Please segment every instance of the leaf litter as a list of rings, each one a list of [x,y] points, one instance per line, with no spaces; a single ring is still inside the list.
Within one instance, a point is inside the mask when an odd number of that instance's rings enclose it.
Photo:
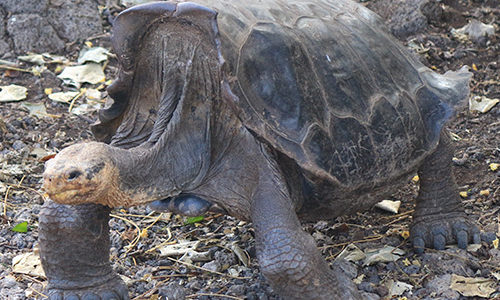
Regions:
[[[117,249],[115,254],[119,254],[114,262],[119,266],[119,269],[130,271],[129,276],[133,277],[134,272],[141,269],[139,261],[147,261],[148,263],[157,262],[161,259],[155,254],[143,252],[150,246],[145,243],[153,243],[149,249],[152,249],[154,244],[156,243],[154,238],[160,239],[160,233],[162,237],[167,234],[171,237],[170,229],[164,228],[169,225],[178,240],[197,240],[201,242],[200,247],[201,251],[206,250],[216,245],[227,247],[231,241],[226,239],[238,238],[249,236],[251,237],[244,239],[244,242],[239,242],[243,251],[248,252],[251,258],[249,262],[253,268],[256,264],[255,253],[252,242],[252,234],[252,230],[249,225],[237,226],[238,222],[234,222],[231,218],[224,217],[220,217],[213,223],[204,223],[203,226],[182,226],[182,221],[176,218],[172,218],[168,223],[161,221],[147,230],[144,230],[156,216],[151,216],[143,210],[135,210],[135,213],[139,215],[138,217],[128,217],[134,219],[140,230],[133,231],[135,234],[133,238],[139,237],[138,241],[130,251],[124,254],[123,249],[118,242],[114,242],[113,247]],[[384,233],[386,229],[382,229],[377,225],[370,227],[362,225],[354,230],[336,232],[332,233],[330,229],[323,229],[324,236],[331,236],[334,241],[325,241],[326,249],[337,249],[343,246],[333,247],[328,247],[328,245],[344,244],[356,240],[363,240],[358,245],[364,249],[368,247],[373,249],[371,241],[363,237],[378,236],[378,231]],[[172,270],[171,273],[166,274],[156,271],[153,274],[153,279],[144,287],[142,291],[138,288],[143,284],[138,280],[134,279],[131,285],[131,291],[132,295],[137,295],[138,293],[147,292],[154,282],[154,276],[175,276],[170,280],[174,280],[178,276],[187,282],[195,280],[194,276],[207,280],[199,282],[209,282],[212,289],[217,286],[215,281],[223,281],[219,276],[214,279],[194,271],[186,271],[178,262],[173,265],[168,265],[169,270]],[[266,290],[265,283],[261,283],[258,278],[254,278],[254,275],[243,267],[243,274],[252,276],[253,278],[250,282],[253,286],[244,290],[250,293],[254,291],[262,291]],[[462,148],[464,143],[470,143],[469,138],[469,133],[461,132],[456,132],[463,137],[461,141],[457,141],[458,146]],[[401,241],[399,235],[389,235],[384,234],[379,235],[385,239],[393,239],[393,246],[397,245]],[[436,47],[419,41],[423,53],[431,53]],[[120,221],[121,225],[113,228],[113,232],[121,232],[122,228],[134,227],[132,224]],[[367,268],[376,268],[383,269],[383,272],[388,272],[384,265],[389,265],[392,263],[381,263],[364,267]],[[67,137],[77,136],[88,129],[84,126],[79,125],[77,134],[73,133]],[[396,224],[392,223],[388,225],[383,225],[382,227],[398,225],[403,220],[398,217],[394,216],[391,222],[396,221]],[[74,118],[66,123],[68,127],[77,126]],[[219,229],[220,226],[228,227],[227,226],[238,227],[235,231],[232,227],[231,230]],[[271,292],[263,292],[265,297],[275,299]],[[495,195],[495,183],[493,183],[491,189],[492,199]],[[408,209],[403,200],[402,207],[402,212],[408,212]],[[343,217],[342,221],[349,220],[353,223],[358,221],[358,218],[344,219]],[[498,95],[492,94],[488,96],[485,92],[484,95],[490,98],[498,98]],[[77,107],[79,103],[83,98],[75,100],[74,106]],[[471,188],[471,195],[469,195],[471,202],[474,198],[474,193]],[[480,64],[476,61],[478,72],[482,70]],[[212,239],[213,243],[207,243],[205,239]],[[424,276],[433,276],[432,272]],[[232,269],[228,269],[228,273],[232,273]],[[7,121],[7,125],[11,126],[10,121]],[[66,139],[61,143],[68,143]],[[203,230],[207,226],[210,230]],[[486,165],[483,161],[483,170]],[[492,108],[494,114],[496,108]],[[242,267],[237,265],[235,269]],[[481,123],[485,120],[481,118]],[[47,145],[42,144],[42,148]],[[375,212],[376,216],[381,216]],[[381,218],[386,218],[383,214]],[[219,234],[223,230],[224,234]],[[231,234],[226,235],[227,231]],[[168,242],[177,242],[171,240]],[[407,244],[403,247],[409,247]],[[59,146],[54,148],[60,149]],[[358,235],[360,231],[362,235]],[[379,241],[375,243],[377,246]],[[371,221],[374,221],[372,216]],[[165,223],[162,226],[160,223]],[[353,233],[356,236],[353,238]],[[371,212],[372,215],[375,213]]]

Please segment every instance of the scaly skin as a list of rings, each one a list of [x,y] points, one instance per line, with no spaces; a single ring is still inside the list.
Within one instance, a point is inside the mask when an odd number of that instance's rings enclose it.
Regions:
[[[469,220],[465,214],[458,195],[458,190],[453,177],[451,166],[452,161],[453,149],[450,139],[447,133],[443,131],[441,134],[440,142],[437,148],[424,162],[421,166],[418,172],[420,180],[420,188],[410,234],[412,239],[414,248],[417,253],[422,253],[425,247],[434,248],[440,250],[444,249],[446,244],[458,243],[459,248],[465,249],[468,243],[480,243],[480,237],[478,228],[473,222]]]
[[[260,176],[261,180],[254,196],[252,211],[252,220],[255,230],[257,254],[261,270],[276,291],[286,299],[316,299],[320,300],[337,299],[362,299],[356,287],[350,279],[340,270],[332,271],[321,255],[316,246],[314,239],[302,229],[300,222],[294,210],[290,196],[279,167],[269,153],[266,147],[262,147],[263,162],[260,166]]]
[[[127,287],[111,267],[109,259],[109,249],[110,245],[108,224],[110,208],[94,204],[87,204],[71,206],[63,205],[48,201],[44,205],[40,213],[39,222],[39,232],[40,254],[42,265],[49,281],[46,292],[50,300],[70,299],[74,300],[95,299],[108,300],[112,299],[123,300],[128,299]]]

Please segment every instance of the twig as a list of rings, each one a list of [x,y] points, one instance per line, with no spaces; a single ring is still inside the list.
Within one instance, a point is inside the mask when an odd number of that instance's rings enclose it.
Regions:
[[[5,65],[14,67],[19,65],[16,64],[16,63],[1,59],[0,60],[0,65]]]
[[[133,300],[138,300],[146,298],[146,299],[150,299],[149,297],[155,292],[159,289],[159,287],[171,279],[169,278],[162,281],[157,284],[156,285],[153,289],[149,290],[138,296],[132,299]]]
[[[30,190],[37,193],[38,194],[39,194],[44,200],[46,196],[38,190],[35,189],[21,184],[20,183],[16,185],[6,185],[10,188],[17,189],[25,189]]]
[[[206,272],[213,273],[223,276],[232,278],[237,279],[250,279],[250,277],[242,277],[234,276],[229,274],[225,274],[220,272],[214,271],[201,267],[185,262],[169,257],[165,257],[168,259],[175,262],[183,264],[189,267],[201,270]]]
[[[244,298],[237,297],[228,295],[221,294],[207,293],[196,293],[198,294],[193,294],[185,296],[188,298],[196,298],[200,296],[204,296],[219,297],[232,299],[239,300],[244,300]]]
[[[158,248],[168,244],[172,236],[171,232],[169,228],[167,228],[168,237],[167,240],[164,241],[158,245],[144,252],[147,254],[152,252],[158,249]],[[172,243],[171,241],[170,243]]]
[[[380,235],[371,236],[364,239],[353,241],[346,242],[337,244],[330,245],[326,245],[322,247],[319,247],[319,249],[324,250],[331,248],[338,247],[342,247],[352,243],[352,244],[357,243],[367,242],[381,239],[387,235],[383,235],[379,234]]]
[[[110,214],[110,216],[121,220],[126,222],[134,226],[138,232],[136,238],[126,246],[123,248],[127,248],[126,253],[126,254],[137,244],[140,239],[141,231],[140,227],[134,222],[130,220],[119,216],[114,214]]]
[[[73,98],[70,103],[70,105],[68,109],[68,113],[71,113],[71,111],[74,105],[75,101],[83,95],[86,91],[86,89],[82,88],[78,94],[74,97]]]
[[[4,199],[3,216],[6,217],[8,216],[6,216],[7,208],[7,201],[9,194],[9,192],[11,188],[11,186],[8,186],[7,190],[6,191]]]
[[[0,69],[4,69],[16,71],[30,73],[34,73],[30,70],[22,69],[20,68],[7,66],[5,65],[0,65]]]

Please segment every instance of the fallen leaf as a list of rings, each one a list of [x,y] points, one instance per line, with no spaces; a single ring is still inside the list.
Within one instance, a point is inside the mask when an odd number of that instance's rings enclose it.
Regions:
[[[32,276],[44,278],[46,277],[43,269],[41,263],[39,255],[33,252],[29,252],[17,256],[13,258],[12,263],[12,271],[16,273],[24,274]]]
[[[33,103],[25,102],[21,105],[27,109],[28,109],[30,115],[32,115],[40,117],[44,117],[49,116],[43,103]]]
[[[78,59],[78,63],[81,64],[88,62],[100,63],[107,60],[110,53],[107,49],[100,47],[96,47],[92,48],[86,48],[81,51]]]
[[[41,158],[40,159],[41,162],[45,162],[55,157],[57,155],[55,154],[51,154]]]
[[[483,190],[481,190],[479,194],[482,196],[488,196],[490,195],[490,191],[487,189]]]
[[[353,282],[356,284],[361,284],[361,283],[363,280],[365,276],[365,274],[362,274],[357,277],[353,279]]]
[[[495,171],[499,169],[498,168],[500,167],[500,164],[498,163],[491,163],[490,162],[489,167],[491,171]]]
[[[191,217],[187,218],[185,222],[184,221],[184,225],[188,225],[196,223],[198,223],[204,220],[205,217],[203,216],[198,216],[194,217]]]
[[[463,191],[459,192],[459,195],[463,198],[467,198],[468,196],[468,192],[466,191]]]
[[[403,250],[390,246],[384,246],[383,248],[375,249],[369,249],[365,251],[366,258],[363,263],[364,266],[374,264],[380,262],[393,262],[399,259],[402,254],[403,256],[406,252]]]
[[[464,296],[468,297],[472,297],[476,296],[488,298],[491,293],[495,292],[496,284],[494,280],[486,278],[480,277],[470,278],[472,277],[464,277],[456,274],[452,274],[450,288],[458,292]]]
[[[496,278],[497,281],[500,281],[500,273],[496,272],[492,272],[491,275]]]
[[[470,244],[468,245],[467,246],[467,251],[472,252],[476,252],[483,246],[480,244]]]
[[[48,156],[47,155],[50,153],[48,151],[42,148],[33,148],[35,149],[31,150],[30,155],[35,157],[38,161],[39,160],[43,158]]]
[[[356,246],[356,245],[352,244],[348,244],[341,252],[336,258],[335,260],[342,259],[343,259],[347,261],[356,262],[365,259],[366,257],[365,253]]]
[[[212,260],[212,259],[211,255],[209,251],[201,252],[196,251],[192,250],[193,251],[188,251],[178,260],[190,263],[197,262],[206,262]]]
[[[484,96],[473,96],[475,97],[470,97],[469,102],[469,110],[472,111],[477,111],[481,113],[485,113],[487,112],[497,104],[500,100],[495,98],[496,99],[491,99]]]
[[[77,96],[80,93],[78,92],[68,91],[70,92],[60,92],[49,94],[48,97],[50,99],[57,102],[65,103],[69,104],[73,98]]]
[[[102,67],[100,64],[92,63],[87,64],[78,66],[69,66],[64,69],[57,77],[62,79],[66,84],[74,86],[79,88],[81,83],[85,83],[96,84],[105,81],[105,75]]]
[[[87,88],[85,91],[85,96],[88,100],[97,101],[101,101],[102,99],[102,93],[97,89]]]
[[[22,222],[14,226],[11,230],[17,232],[22,233],[26,233],[28,230],[28,224],[25,220],[25,222]]]
[[[230,249],[235,253],[238,258],[243,264],[246,267],[248,267],[249,263],[249,257],[247,253],[238,246],[236,242],[233,242],[231,245]]]
[[[0,102],[3,102],[18,101],[26,99],[27,93],[27,88],[26,88],[22,86],[11,84],[12,85],[4,86],[0,86]]]
[[[21,56],[18,57],[19,60],[35,64],[39,65],[43,65],[47,62],[44,59],[43,55],[39,54],[32,53],[27,55]]]
[[[451,29],[451,34],[459,40],[463,41],[469,39],[476,42],[479,41],[480,37],[485,36],[493,36],[495,33],[495,27],[492,25],[488,25],[481,22],[477,20],[473,19],[466,25],[458,29]]]
[[[411,291],[413,288],[413,286],[409,284],[400,281],[396,281],[390,280],[386,283],[386,287],[388,288],[389,292],[389,299],[393,296],[399,296],[403,294],[403,293],[407,291]]]
[[[394,213],[398,213],[399,208],[401,204],[401,201],[383,200],[375,205],[375,207],[379,208],[386,211]]]
[[[100,103],[92,103],[92,105],[89,101],[89,103],[85,103],[75,107],[71,110],[72,113],[76,115],[81,115],[89,113],[100,109],[101,105]]]
[[[186,254],[187,252],[196,250],[199,245],[200,241],[184,241],[186,242],[181,242],[176,244],[168,245],[165,246],[158,249],[160,252],[160,256],[178,256]]]

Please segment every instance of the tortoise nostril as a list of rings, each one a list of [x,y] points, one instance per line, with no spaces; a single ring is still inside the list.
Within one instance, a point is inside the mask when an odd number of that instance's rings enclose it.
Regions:
[[[82,174],[80,171],[74,170],[75,171],[71,171],[69,174],[67,179],[70,181],[77,178],[78,177]]]

